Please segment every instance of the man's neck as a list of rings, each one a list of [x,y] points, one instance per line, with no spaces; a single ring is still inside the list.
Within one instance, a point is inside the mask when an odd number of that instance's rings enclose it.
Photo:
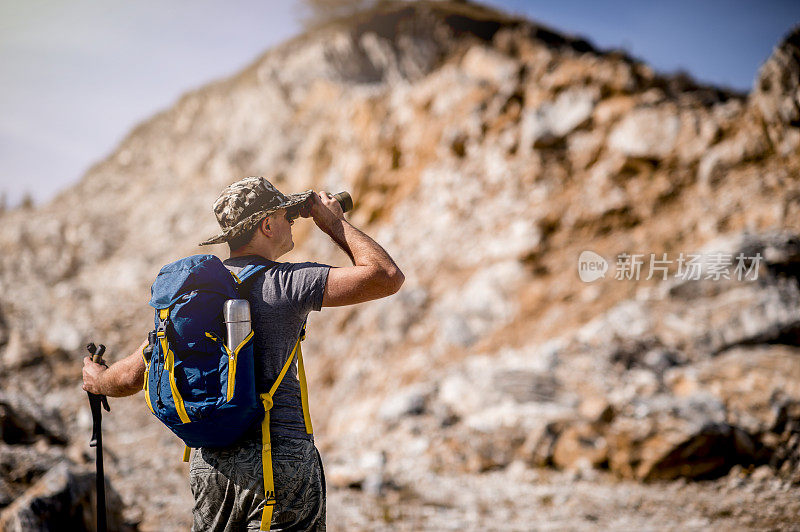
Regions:
[[[266,250],[258,250],[250,248],[245,247],[231,252],[229,258],[234,258],[246,256],[258,256],[274,262],[278,258],[273,256],[273,254]]]

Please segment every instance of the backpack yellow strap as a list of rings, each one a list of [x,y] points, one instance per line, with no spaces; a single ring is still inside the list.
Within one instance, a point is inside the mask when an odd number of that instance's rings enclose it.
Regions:
[[[287,372],[294,358],[295,354],[299,352],[302,336],[297,341],[293,350],[283,367],[279,375],[268,392],[260,395],[264,407],[265,413],[262,423],[262,462],[265,496],[265,502],[260,525],[260,531],[269,531],[271,527],[272,515],[276,501],[271,453],[270,424],[270,411],[273,405],[272,398],[279,385]]]
[[[149,369],[150,365],[146,358],[144,354],[146,347],[142,349],[142,357],[146,368],[144,376],[143,389],[144,394],[147,405],[151,412],[151,413],[155,414],[151,402],[149,394],[148,384],[149,378]]]
[[[262,461],[265,495],[265,500],[260,527],[260,531],[269,531],[271,527],[272,515],[276,501],[274,489],[274,484],[271,451],[271,445],[269,427],[270,419],[270,415],[269,411],[272,406],[272,400],[269,393],[261,394],[261,398],[265,409],[265,414],[262,424]]]
[[[191,449],[189,446],[185,446],[184,452],[183,455],[183,462],[189,462],[190,457]]]
[[[298,374],[301,390],[301,397],[304,420],[307,434],[313,434],[313,429],[310,416],[308,401],[308,391],[302,355],[302,350],[298,342],[297,353],[298,351]]]
[[[159,334],[159,338],[162,351],[165,355],[165,368],[168,372],[168,377],[174,404],[177,412],[182,423],[189,423],[190,421],[182,399],[176,385],[174,371],[174,354],[169,347],[166,335]],[[169,315],[169,309],[159,309],[159,317],[163,320],[167,319]]]

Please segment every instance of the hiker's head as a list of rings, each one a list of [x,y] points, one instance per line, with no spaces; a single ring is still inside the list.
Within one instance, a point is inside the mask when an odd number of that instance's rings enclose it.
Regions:
[[[253,243],[261,235],[274,245],[276,253],[288,246],[281,254],[288,252],[293,245],[291,241],[291,224],[285,215],[287,209],[302,204],[314,193],[310,190],[303,193],[284,195],[266,179],[262,177],[248,177],[232,184],[224,189],[214,204],[213,209],[222,230],[222,233],[203,242],[199,245],[207,245],[227,242],[232,251]]]
[[[272,258],[277,258],[294,248],[291,229],[295,219],[287,215],[287,211],[284,207],[259,221],[254,227],[227,241],[231,252],[248,252],[263,255],[268,255]]]

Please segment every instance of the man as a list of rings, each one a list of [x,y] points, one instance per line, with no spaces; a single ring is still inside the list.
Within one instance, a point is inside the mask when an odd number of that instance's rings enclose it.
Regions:
[[[200,245],[228,242],[231,256],[224,263],[235,273],[248,264],[259,262],[271,266],[258,274],[249,287],[256,362],[256,391],[262,394],[274,382],[292,350],[309,312],[327,306],[351,305],[387,296],[398,291],[404,280],[403,274],[385,250],[373,240],[346,221],[339,203],[325,192],[284,195],[263,177],[249,177],[227,187],[214,204],[214,210],[223,232]],[[303,411],[296,359],[275,393],[270,420],[274,482],[277,500],[272,519],[272,530],[325,530],[325,484],[321,461]],[[264,493],[260,425],[255,425],[237,444],[224,448],[202,448],[194,452],[190,468],[190,483],[195,500],[193,512],[193,530],[258,530],[264,506]],[[309,217],[349,255],[354,266],[338,268],[316,263],[280,263],[275,261],[294,247],[291,230],[295,216]],[[135,352],[106,369],[85,357],[83,372],[84,390],[116,397],[131,395],[142,389],[145,367],[141,352],[146,342]]]

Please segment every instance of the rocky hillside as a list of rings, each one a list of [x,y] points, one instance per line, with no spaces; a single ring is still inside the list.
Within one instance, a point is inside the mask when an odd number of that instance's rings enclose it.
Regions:
[[[314,424],[328,475],[329,524],[333,530],[530,529],[533,523],[560,528],[788,527],[800,512],[800,284],[800,183],[800,29],[788,35],[758,73],[751,94],[738,94],[660,73],[621,52],[596,50],[590,43],[471,3],[423,2],[385,4],[346,21],[332,22],[267,52],[243,72],[184,95],[173,107],[145,121],[77,184],[43,207],[0,214],[0,363],[2,437],[0,479],[1,523],[24,523],[35,495],[58,479],[90,476],[90,416],[78,384],[82,343],[105,342],[114,360],[139,345],[150,325],[149,286],[162,263],[205,250],[195,245],[218,230],[210,207],[222,187],[245,175],[265,175],[285,191],[350,189],[357,202],[351,220],[385,246],[407,275],[403,290],[386,300],[313,314],[305,347]],[[113,402],[106,420],[107,473],[121,500],[119,522],[149,530],[186,529],[192,507],[179,441],[153,419],[140,396]],[[286,258],[346,265],[346,257],[307,220],[295,224],[296,249]],[[583,283],[578,275],[578,257],[588,249],[609,261],[605,278]],[[641,278],[626,278],[624,257],[636,254],[644,261]],[[91,499],[72,488],[76,505],[90,514]],[[653,254],[668,267],[648,276]],[[691,276],[676,259],[693,257]]]

